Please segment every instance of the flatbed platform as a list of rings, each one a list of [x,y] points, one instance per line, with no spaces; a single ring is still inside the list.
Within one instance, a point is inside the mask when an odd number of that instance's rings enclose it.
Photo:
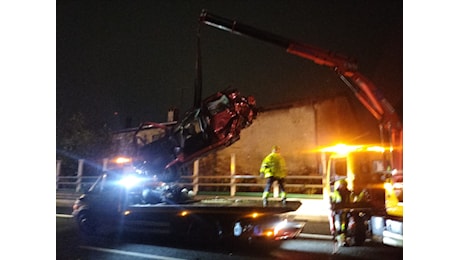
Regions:
[[[131,204],[126,209],[138,212],[147,211],[165,212],[178,211],[189,211],[198,214],[202,213],[213,214],[225,213],[228,214],[247,214],[256,212],[261,213],[280,214],[295,211],[303,204],[299,201],[287,201],[285,205],[280,201],[270,200],[267,206],[263,206],[261,200],[251,199],[237,199],[215,198],[211,198],[209,199],[193,200],[184,202],[179,204],[158,203],[154,204]]]

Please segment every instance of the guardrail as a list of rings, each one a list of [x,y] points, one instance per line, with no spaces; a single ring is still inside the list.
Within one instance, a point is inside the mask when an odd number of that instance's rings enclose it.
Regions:
[[[220,194],[224,196],[234,196],[243,194],[246,196],[259,196],[265,185],[265,180],[256,175],[241,175],[231,172],[227,175],[204,175],[199,173],[198,168],[198,161],[196,161],[194,166],[193,174],[188,176],[181,176],[177,184],[188,188],[192,190],[197,194],[210,193]],[[311,175],[307,176],[297,175],[287,175],[285,183],[285,187],[289,197],[297,198],[301,198],[306,195],[322,195],[324,187],[323,182],[323,177],[319,175]],[[79,169],[76,176],[60,176],[58,169],[56,176],[56,191],[81,193],[86,190],[97,180],[98,176],[83,176],[83,162],[79,160]],[[279,192],[279,188],[276,181],[273,186],[273,196],[278,198]]]
[[[253,192],[258,193],[262,191],[265,183],[258,183],[259,176],[239,175],[235,175],[231,176],[227,175],[222,175],[220,176],[183,176],[176,184],[192,189],[197,195],[201,192],[220,192],[224,193],[227,191],[229,196],[234,196],[238,193],[249,192]],[[56,190],[79,193],[89,188],[96,180],[99,176],[61,176],[57,178],[56,186]],[[292,193],[293,188],[308,189],[322,192],[308,192],[304,194],[322,194],[323,184],[311,184],[289,183],[289,180],[300,179],[318,182],[322,181],[322,176],[287,176],[285,187],[288,193]],[[279,193],[279,188],[276,182],[273,186],[273,193],[276,198]],[[250,183],[238,182],[238,180],[254,180]],[[200,179],[206,179],[206,181],[200,181]],[[245,187],[250,189],[244,189]]]
[[[79,193],[85,191],[83,190],[87,189],[97,180],[98,176],[58,176],[56,180],[56,191],[60,190],[62,191]]]

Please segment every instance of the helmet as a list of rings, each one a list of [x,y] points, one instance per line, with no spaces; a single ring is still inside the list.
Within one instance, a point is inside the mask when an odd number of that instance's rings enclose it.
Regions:
[[[347,188],[348,184],[346,180],[345,179],[341,179],[337,181],[336,180],[334,187],[335,185],[335,190],[346,188]]]

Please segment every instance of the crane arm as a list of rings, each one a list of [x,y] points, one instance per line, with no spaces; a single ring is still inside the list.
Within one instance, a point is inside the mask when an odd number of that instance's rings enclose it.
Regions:
[[[200,22],[213,27],[230,32],[234,34],[252,37],[275,45],[284,48],[288,53],[302,57],[311,60],[317,64],[332,67],[339,67],[340,70],[345,72],[357,70],[357,66],[354,61],[346,57],[336,53],[292,40],[267,32],[259,30],[253,27],[222,17],[216,15],[203,10],[200,16]]]
[[[335,71],[343,82],[352,90],[356,97],[363,105],[379,122],[381,127],[389,133],[388,141],[393,149],[393,169],[402,170],[402,125],[392,105],[387,101],[374,84],[360,73],[358,71],[357,63],[352,59],[344,55],[303,43],[288,39],[272,33],[260,30],[233,20],[218,16],[203,9],[201,13],[199,21],[204,24],[239,35],[251,37],[284,48],[286,52],[312,61],[317,64],[329,67]]]

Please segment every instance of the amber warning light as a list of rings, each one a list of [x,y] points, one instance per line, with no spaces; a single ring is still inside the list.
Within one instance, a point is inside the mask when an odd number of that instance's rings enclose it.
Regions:
[[[125,157],[119,157],[115,158],[114,162],[118,164],[122,164],[131,162],[131,158]]]
[[[385,152],[386,148],[381,146],[367,145],[355,145],[337,144],[337,145],[326,147],[319,149],[320,152],[330,152],[338,154],[342,154],[345,155],[351,152],[364,151],[366,151]]]

